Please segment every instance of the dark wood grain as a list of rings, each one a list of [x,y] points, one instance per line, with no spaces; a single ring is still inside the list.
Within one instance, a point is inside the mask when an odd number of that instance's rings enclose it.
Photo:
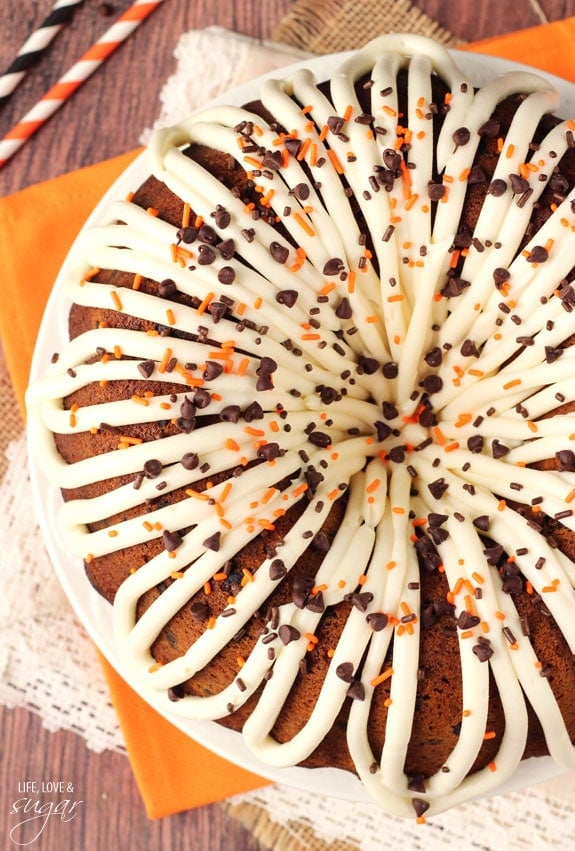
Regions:
[[[14,840],[29,841],[39,829],[40,822],[18,830],[10,838],[10,832],[26,816],[10,812],[23,806],[22,798],[35,797],[19,790],[19,785],[27,780],[60,780],[73,784],[74,792],[63,795],[47,793],[38,796],[44,804],[68,798],[84,802],[75,809],[77,815],[65,823],[56,815],[51,816],[39,838],[29,846],[36,851],[62,851],[67,848],[76,851],[169,851],[257,851],[261,847],[236,820],[229,818],[217,804],[154,821],[147,818],[126,757],[109,751],[98,755],[87,750],[83,740],[75,734],[64,732],[50,733],[43,729],[38,717],[24,710],[0,709],[0,850],[5,851],[18,847]]]
[[[135,148],[142,129],[151,124],[159,112],[159,90],[175,68],[173,49],[181,32],[216,25],[260,38],[267,38],[291,5],[291,0],[166,0],[74,96],[0,172],[0,194],[14,192],[30,184]],[[55,778],[73,783],[75,797],[84,801],[77,818],[66,824],[52,819],[32,847],[41,851],[107,851],[114,848],[129,851],[257,851],[259,845],[236,820],[228,818],[217,804],[152,822],[147,818],[126,757],[115,753],[95,754],[87,750],[81,737],[67,732],[52,734],[43,729],[39,719],[26,711],[0,708],[0,851],[15,847],[8,834],[16,819],[9,811],[19,797],[18,782]],[[4,134],[107,28],[132,0],[85,0],[74,19],[5,106],[0,109],[0,137]],[[473,40],[541,23],[539,9],[549,21],[575,14],[575,0],[515,0],[417,0],[414,4],[463,39]],[[0,0],[0,70],[6,68],[30,31],[39,23],[52,6],[52,0]]]
[[[259,38],[266,38],[291,5],[291,0],[193,0],[166,0],[159,7],[12,159],[0,172],[0,194],[7,194],[36,182],[123,152],[137,146],[140,132],[152,123],[159,112],[159,91],[176,66],[173,53],[179,35],[185,31],[216,25]],[[84,0],[70,25],[61,33],[35,69],[24,80],[11,98],[0,109],[0,138],[4,135],[83,54],[130,4],[130,0],[115,0],[111,5],[94,0]],[[6,68],[32,27],[40,22],[52,4],[52,0],[1,0],[0,9],[0,69]],[[108,17],[101,12],[112,5],[115,13]]]

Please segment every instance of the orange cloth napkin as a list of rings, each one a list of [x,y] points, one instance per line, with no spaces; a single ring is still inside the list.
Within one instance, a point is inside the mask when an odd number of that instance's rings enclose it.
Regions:
[[[0,333],[17,398],[22,406],[34,343],[45,303],[59,268],[77,232],[95,204],[107,188],[135,156],[133,152],[26,189],[0,201],[0,231],[2,242],[2,265],[0,277]],[[133,771],[149,816],[160,817],[208,803],[264,784],[264,780],[234,766],[195,743],[152,710],[122,681],[106,662],[101,660],[125,737]],[[481,41],[465,49],[521,61],[575,82],[575,22],[573,18]]]

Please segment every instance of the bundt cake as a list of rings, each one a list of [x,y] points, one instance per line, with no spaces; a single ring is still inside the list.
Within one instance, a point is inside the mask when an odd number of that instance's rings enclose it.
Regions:
[[[329,79],[318,84],[308,69],[263,82],[258,99],[242,107],[216,106],[154,136],[148,152],[150,177],[126,199],[113,202],[99,225],[84,230],[72,249],[69,338],[28,391],[31,451],[64,495],[58,526],[69,551],[83,561],[91,584],[111,602],[118,660],[142,694],[184,717],[215,720],[240,731],[256,758],[275,766],[327,766],[356,772],[373,798],[395,815],[419,818],[497,788],[526,757],[550,754],[559,765],[575,768],[575,442],[574,391],[575,121],[559,119],[559,96],[551,84],[535,74],[512,71],[476,89],[449,54],[430,40],[410,35],[385,35],[342,61]]]

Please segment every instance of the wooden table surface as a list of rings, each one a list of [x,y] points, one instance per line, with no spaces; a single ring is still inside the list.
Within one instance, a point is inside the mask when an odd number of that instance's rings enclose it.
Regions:
[[[151,124],[159,111],[158,91],[174,68],[173,49],[181,32],[213,25],[266,39],[291,7],[291,0],[167,0],[0,172],[0,194],[10,193],[36,182],[136,147],[141,130]],[[64,825],[59,820],[49,823],[39,839],[31,846],[42,851],[122,849],[126,851],[185,851],[256,851],[260,846],[237,821],[226,816],[217,804],[154,822],[147,819],[126,758],[111,752],[97,755],[87,750],[82,739],[71,732],[45,732],[38,717],[24,710],[8,710],[0,706],[0,851],[14,846],[6,832],[11,803],[18,795],[17,784],[29,778],[68,778],[76,784],[85,803],[81,816]],[[466,41],[575,15],[575,0],[472,0],[417,0],[414,4]],[[107,28],[131,0],[85,0],[72,24],[0,111],[1,137]],[[52,7],[52,0],[0,0],[0,70],[6,68],[29,33]]]

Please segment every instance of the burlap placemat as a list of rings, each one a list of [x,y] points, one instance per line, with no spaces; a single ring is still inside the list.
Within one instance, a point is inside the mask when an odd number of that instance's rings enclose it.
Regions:
[[[282,42],[318,54],[325,54],[358,48],[370,39],[389,31],[418,33],[432,38],[449,47],[456,47],[463,42],[407,0],[296,0],[289,14],[283,18],[272,34],[272,41]]]

